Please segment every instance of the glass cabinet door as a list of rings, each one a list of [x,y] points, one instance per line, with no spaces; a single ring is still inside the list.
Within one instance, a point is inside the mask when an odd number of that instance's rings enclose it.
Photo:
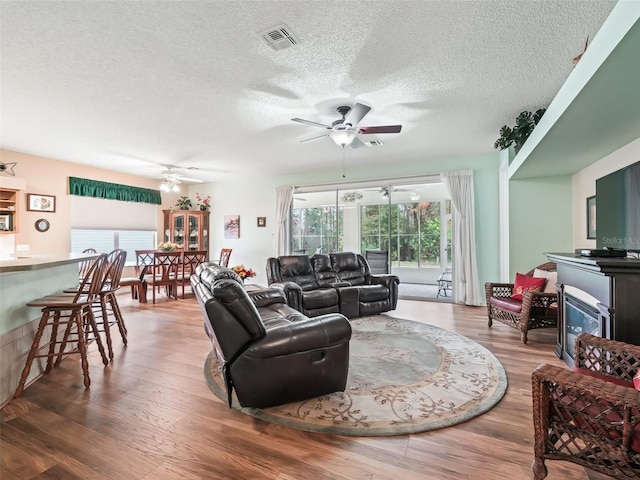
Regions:
[[[184,250],[200,250],[199,231],[199,225],[200,215],[188,215],[188,244],[184,245]]]
[[[173,242],[178,243],[184,250],[185,236],[185,214],[176,214],[173,218],[173,224],[172,226],[173,230],[172,235],[173,233]]]

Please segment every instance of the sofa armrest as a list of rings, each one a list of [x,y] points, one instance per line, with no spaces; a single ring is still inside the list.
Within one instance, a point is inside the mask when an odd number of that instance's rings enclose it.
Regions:
[[[382,274],[378,275],[368,275],[368,283],[372,285],[376,285],[378,284],[383,285],[391,290],[391,287],[394,283],[397,284],[399,283],[399,279],[397,275],[389,274]]]
[[[269,285],[270,288],[275,288],[281,290],[286,300],[286,303],[291,307],[299,311],[302,311],[302,290],[301,286],[293,282],[285,281],[287,282],[274,282]]]
[[[243,354],[262,359],[269,358],[324,348],[349,341],[351,337],[351,326],[345,315],[333,313],[283,325],[270,329],[267,335],[252,344]]]
[[[249,296],[255,305],[259,308],[264,307],[275,304],[286,304],[287,302],[286,296],[283,290],[279,288],[274,287],[255,291],[248,292]]]

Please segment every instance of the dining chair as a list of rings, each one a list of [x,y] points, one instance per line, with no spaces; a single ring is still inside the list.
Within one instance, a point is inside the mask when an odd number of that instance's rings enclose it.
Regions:
[[[181,266],[181,262],[183,251],[154,251],[153,256],[153,261],[150,267],[147,265],[146,273],[143,278],[144,282],[152,288],[152,303],[155,304],[156,290],[159,290],[161,286],[164,286],[168,297],[173,298],[177,300],[177,279],[179,270]]]
[[[183,252],[181,268],[178,277],[178,283],[180,284],[182,291],[182,298],[185,299],[185,286],[190,284],[190,276],[194,273],[197,266],[207,260],[207,250],[201,250],[199,251],[187,251]]]
[[[92,305],[96,299],[106,274],[107,254],[100,254],[91,264],[77,289],[71,293],[63,293],[42,297],[28,302],[27,306],[41,308],[42,314],[16,390],[13,396],[18,397],[22,394],[34,360],[36,358],[47,357],[47,362],[44,373],[50,372],[53,367],[58,365],[63,356],[71,354],[80,354],[85,387],[89,388],[90,382],[87,349],[90,333],[97,344],[104,366],[108,365],[109,361],[104,350],[92,310]],[[67,348],[71,344],[77,344],[76,348]],[[44,333],[49,337],[43,342]]]
[[[228,265],[232,249],[230,249],[222,248],[221,250],[220,257],[218,263],[219,265],[224,267],[228,267]]]

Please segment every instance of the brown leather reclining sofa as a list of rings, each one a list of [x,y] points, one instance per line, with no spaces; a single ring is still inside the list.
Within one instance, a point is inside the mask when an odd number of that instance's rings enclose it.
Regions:
[[[349,318],[377,314],[395,309],[397,304],[399,280],[397,276],[388,274],[372,275],[367,262],[362,255],[350,252],[332,254],[300,255],[273,257],[267,260],[267,277],[269,285],[282,290],[289,305],[307,316],[315,316],[338,311]]]
[[[222,370],[230,406],[234,389],[241,406],[259,408],[288,403],[344,390],[347,380],[351,331],[350,323],[343,315],[336,313],[310,318],[289,307],[281,291],[276,289],[266,289],[248,293],[238,276],[231,270],[210,262],[199,264],[190,280],[193,290],[202,310],[205,330],[212,342]]]

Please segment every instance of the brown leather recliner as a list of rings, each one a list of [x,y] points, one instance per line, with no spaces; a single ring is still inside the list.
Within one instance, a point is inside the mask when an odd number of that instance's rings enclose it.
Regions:
[[[288,306],[282,292],[276,289],[266,289],[248,293],[237,275],[231,270],[207,261],[196,268],[196,274],[191,276],[191,284],[203,312],[205,329],[212,342],[223,372],[230,406],[234,388],[241,406],[259,408],[288,403],[344,390],[347,380],[351,331],[350,323],[343,315],[336,313],[310,318]]]

